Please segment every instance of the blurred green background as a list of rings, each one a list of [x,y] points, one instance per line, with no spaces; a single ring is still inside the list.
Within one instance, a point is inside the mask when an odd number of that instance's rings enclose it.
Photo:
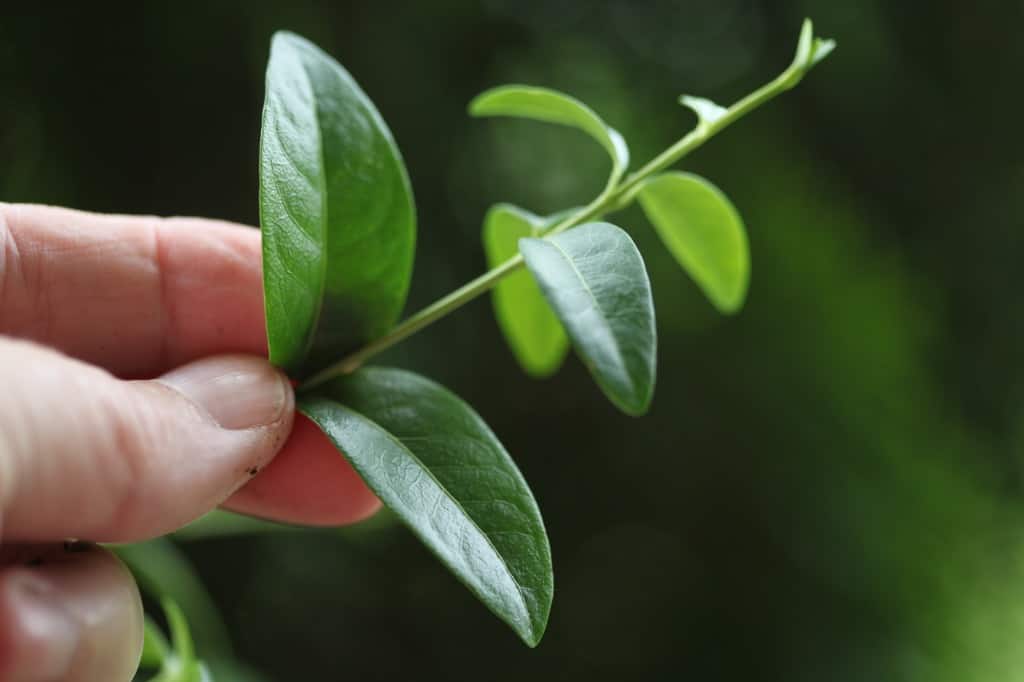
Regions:
[[[313,39],[345,64],[380,108],[406,157],[421,217],[411,311],[481,272],[480,221],[490,203],[509,200],[541,213],[584,202],[601,186],[606,162],[600,149],[578,133],[538,124],[469,120],[467,101],[485,87],[514,80],[564,89],[587,101],[627,138],[639,163],[687,131],[694,119],[674,101],[681,91],[731,102],[788,65],[803,15],[840,48],[796,89],[731,128],[683,163],[728,192],[747,221],[754,265],[746,310],[734,318],[719,317],[665,251],[637,208],[615,217],[639,243],[652,274],[660,334],[659,383],[652,413],[639,421],[621,415],[603,399],[575,358],[552,380],[531,382],[516,366],[482,300],[406,342],[384,359],[441,380],[475,406],[503,440],[534,489],[551,535],[557,587],[549,630],[539,649],[527,650],[386,514],[356,529],[242,535],[182,543],[225,619],[237,656],[271,680],[1024,680],[1024,318],[1018,306],[1024,280],[1024,115],[1022,3],[750,0],[608,1],[481,0],[474,2],[137,3],[103,9],[86,3],[48,13],[6,8],[0,15],[0,200],[44,202],[97,211],[203,215],[256,224],[256,157],[264,69],[271,31],[286,27]]]

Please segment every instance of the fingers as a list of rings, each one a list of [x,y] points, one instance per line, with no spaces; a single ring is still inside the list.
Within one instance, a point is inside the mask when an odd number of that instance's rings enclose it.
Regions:
[[[153,381],[120,381],[105,372],[33,344],[0,338],[0,372],[6,384],[0,395],[0,519],[6,540],[46,541],[74,537],[97,541],[132,541],[172,531],[217,506],[271,460],[291,430],[294,397],[286,378],[264,360],[250,356],[219,356],[194,362]]]
[[[262,517],[311,525],[338,525],[350,523],[367,518],[380,508],[381,502],[366,486],[351,466],[324,436],[317,426],[301,414],[297,414],[291,435],[286,446],[262,472],[232,496],[223,506],[231,510]]]
[[[216,221],[97,215],[50,207],[0,204],[0,332],[33,339],[126,377],[150,377],[205,355],[236,352],[266,354],[258,230]],[[232,497],[229,506],[253,514],[291,522],[323,525],[353,522],[372,512],[379,503],[320,431],[306,424],[284,448],[279,462]],[[18,392],[7,391],[6,401],[22,399]],[[62,396],[65,389],[53,389],[53,397]],[[5,488],[0,468],[0,493]],[[22,377],[30,386],[36,380]]]
[[[0,566],[0,679],[11,682],[118,682],[131,680],[139,660],[142,644],[143,614],[139,594],[131,575],[113,555],[95,546],[23,546],[15,549],[22,555],[17,563]]]
[[[201,219],[105,216],[43,206],[0,204],[0,334],[29,338],[126,377],[149,377],[202,356],[231,352],[266,354],[259,232],[251,228]]]

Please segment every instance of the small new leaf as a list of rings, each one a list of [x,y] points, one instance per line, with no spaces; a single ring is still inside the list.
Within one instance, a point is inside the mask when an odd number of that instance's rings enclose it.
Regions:
[[[515,464],[488,426],[466,403],[436,383],[407,371],[370,367],[337,379],[300,401],[299,409],[319,426],[369,486],[435,555],[489,608],[531,646],[537,645],[546,627],[553,591],[551,556],[545,529],[535,500]]]
[[[550,237],[521,239],[519,247],[529,269],[568,333],[576,351],[608,398],[625,413],[639,416],[647,411],[653,394],[656,363],[656,335],[654,309],[649,280],[642,258],[631,238],[622,229],[607,223],[590,223]]]
[[[551,89],[521,85],[505,85],[485,91],[472,100],[469,106],[469,113],[476,117],[495,116],[508,116],[525,118],[574,127],[588,134],[605,148],[612,161],[612,169],[607,186],[612,187],[619,181],[629,164],[629,151],[625,141],[619,133],[608,125],[589,107],[573,97]]]
[[[646,181],[641,187],[637,197],[646,215],[673,256],[704,292],[713,305],[722,313],[733,314],[741,308],[746,297],[750,273],[750,260],[747,236],[741,217],[724,193],[704,178],[683,172],[668,172]]]
[[[836,47],[835,41],[814,36],[813,25],[809,18],[804,20],[799,38],[795,55],[792,63],[787,72],[790,76],[788,87],[794,87],[811,68],[828,56]]]
[[[387,126],[367,96],[338,62],[298,35],[282,32],[274,35],[268,67],[260,147],[260,221],[263,234],[263,270],[268,342],[271,361],[301,378],[327,366],[340,355],[382,335],[395,323],[402,309],[410,281],[415,237],[415,220],[412,194],[403,161]]]
[[[495,316],[501,330],[519,364],[527,374],[537,377],[549,376],[560,367],[568,350],[569,342],[562,325],[552,311],[533,278],[525,271],[521,270],[504,278],[495,288],[492,293]],[[550,221],[508,204],[498,204],[489,210],[484,222],[483,243],[489,267],[494,268],[518,254],[519,238],[536,236]]]
[[[687,95],[682,95],[679,100],[681,104],[689,108],[694,111],[698,118],[699,124],[705,126],[713,124],[727,113],[728,109],[723,107],[708,99]]]

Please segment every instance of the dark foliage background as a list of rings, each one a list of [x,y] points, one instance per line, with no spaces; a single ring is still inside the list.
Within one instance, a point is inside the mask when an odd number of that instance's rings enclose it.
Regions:
[[[288,27],[318,42],[352,71],[388,120],[409,165],[421,220],[411,311],[482,271],[479,224],[488,204],[508,199],[541,213],[584,201],[599,187],[606,160],[583,136],[537,124],[471,121],[463,111],[472,94],[495,83],[522,81],[565,89],[590,103],[629,139],[639,162],[685,132],[693,120],[674,100],[683,91],[731,102],[787,65],[804,14],[840,46],[797,90],[733,127],[684,163],[729,192],[748,222],[754,265],[749,304],[738,318],[719,318],[675,265],[635,209],[617,218],[641,244],[654,280],[660,337],[660,382],[651,416],[636,421],[614,412],[573,359],[556,378],[538,384],[519,373],[482,301],[427,330],[386,358],[443,381],[476,406],[517,458],[545,513],[555,557],[557,590],[549,632],[538,650],[526,650],[386,514],[355,530],[249,535],[186,544],[228,624],[240,658],[272,680],[912,680],[1024,680],[1024,524],[1021,457],[1024,446],[1024,281],[1023,40],[1024,4],[1000,1],[904,3],[869,0],[448,1],[382,2],[80,4],[46,13],[6,7],[0,14],[0,200],[48,202],[97,211],[203,215],[256,224],[256,156],[263,73],[271,31]]]

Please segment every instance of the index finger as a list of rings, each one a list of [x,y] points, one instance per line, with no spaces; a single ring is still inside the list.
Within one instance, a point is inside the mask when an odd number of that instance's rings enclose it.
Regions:
[[[244,226],[205,219],[98,215],[54,207],[0,204],[0,333],[29,338],[128,378],[152,377],[201,357],[226,353],[266,354],[259,231]],[[373,513],[380,504],[330,442],[309,422],[300,417],[288,441],[270,465],[229,500],[227,506],[244,512],[297,523],[334,525],[352,522]]]
[[[100,215],[46,206],[0,204],[0,333],[31,339],[126,377],[150,377],[199,357],[228,352],[266,354],[259,231],[239,225],[206,219]]]

